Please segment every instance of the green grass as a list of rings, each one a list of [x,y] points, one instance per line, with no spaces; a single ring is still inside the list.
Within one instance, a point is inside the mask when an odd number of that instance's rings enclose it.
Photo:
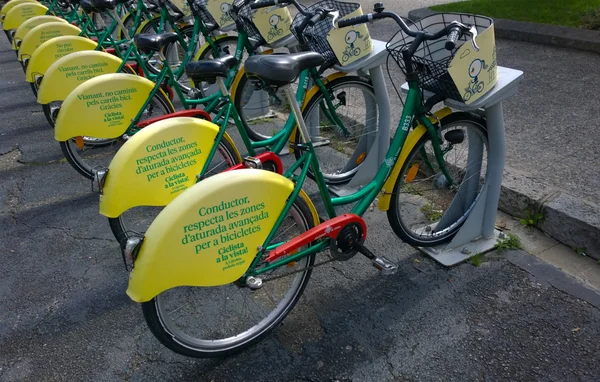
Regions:
[[[598,9],[600,6],[600,0],[471,0],[441,5],[432,7],[432,9],[438,12],[457,12],[478,14],[493,17],[521,21],[526,21],[566,26],[571,27],[579,27],[581,24],[581,14],[591,9]]]

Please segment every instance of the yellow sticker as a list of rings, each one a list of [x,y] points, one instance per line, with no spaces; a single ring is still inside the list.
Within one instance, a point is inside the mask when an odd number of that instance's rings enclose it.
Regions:
[[[165,119],[149,125],[131,137],[116,154],[110,164],[103,188],[103,196],[100,202],[100,214],[115,219],[128,209],[138,206],[165,206],[181,193],[196,183],[196,175],[200,173],[204,166],[220,127],[211,122],[197,118],[185,117]]]
[[[359,25],[340,28],[332,28],[328,34],[327,39],[339,62],[343,66],[348,65],[357,60],[370,54],[373,50],[373,46],[369,32],[366,24]],[[364,15],[360,6],[358,9],[344,17],[341,20]]]
[[[292,18],[288,7],[269,7],[267,8],[261,8],[257,10],[253,18],[253,22],[262,36],[269,45],[291,34],[291,30]]]
[[[103,74],[116,73],[122,62],[120,58],[105,52],[89,50],[69,54],[59,59],[50,66],[46,71],[43,79],[38,90],[38,96],[37,101],[41,104],[48,104],[55,101],[62,101],[78,86],[90,79],[99,76]]]
[[[48,8],[36,2],[25,2],[15,6],[9,11],[6,14],[3,21],[3,29],[8,31],[9,30],[16,29],[25,21],[31,18],[36,16],[45,15],[48,10]]]
[[[230,14],[232,7],[233,0],[208,0],[206,6],[207,10],[213,17],[217,23],[220,28],[222,28],[234,24],[234,21]]]
[[[455,56],[450,63],[448,71],[458,90],[462,97],[465,104],[470,104],[480,98],[495,86],[498,80],[497,74],[496,50],[493,23],[489,28],[482,32],[475,40],[480,50],[476,50],[470,39],[466,42],[456,51]]]
[[[248,268],[257,253],[257,247],[262,246],[280,214],[294,186],[290,180],[280,175],[263,170],[243,169],[210,177],[189,188],[164,208],[148,229],[130,277],[127,293],[135,302],[147,301],[166,290],[178,286],[215,286],[228,284],[240,278]]]
[[[33,53],[26,68],[26,81],[30,82],[34,82],[36,76],[40,76],[44,75],[49,67],[59,59],[64,56],[78,51],[91,50],[97,48],[97,43],[87,38],[78,36],[61,36],[49,40],[40,45]]]
[[[36,16],[22,23],[17,29],[13,37],[12,44],[12,49],[17,51],[18,45],[17,45],[30,30],[39,25],[50,22],[62,22],[67,23],[67,21],[58,17],[54,16],[45,15],[43,16]]]
[[[184,16],[192,16],[192,14],[190,6],[187,0],[170,0],[171,3],[176,6],[179,10],[183,12]]]
[[[55,140],[63,142],[77,136],[86,136],[98,138],[114,138],[121,137],[127,130],[131,122],[135,118],[146,102],[155,84],[149,80],[135,75],[119,73],[106,74],[87,80],[72,91],[64,100],[55,125]]]
[[[16,6],[20,4],[27,3],[37,3],[37,1],[35,0],[12,0],[8,2],[0,9],[0,17],[4,17],[8,12]]]
[[[24,37],[19,48],[18,53],[19,61],[23,61],[25,59],[30,59],[34,51],[43,43],[53,38],[61,36],[77,36],[82,32],[79,28],[71,24],[59,22],[50,22],[35,27],[28,33]]]

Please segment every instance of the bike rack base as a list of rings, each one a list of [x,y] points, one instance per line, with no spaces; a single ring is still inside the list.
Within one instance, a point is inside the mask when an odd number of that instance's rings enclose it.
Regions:
[[[495,87],[479,99],[469,105],[453,100],[444,103],[452,108],[463,111],[474,111],[482,113],[486,118],[488,138],[488,158],[486,172],[486,181],[473,207],[464,223],[450,243],[430,248],[418,248],[445,266],[455,265],[473,256],[493,249],[501,233],[494,229],[502,182],[505,157],[505,134],[502,101],[516,94],[523,75],[522,71],[498,66],[498,81]],[[469,187],[461,187],[455,199],[459,205],[463,200],[469,200],[467,194]],[[402,87],[403,92],[409,91],[406,82]],[[425,97],[431,96],[431,93],[425,92]]]

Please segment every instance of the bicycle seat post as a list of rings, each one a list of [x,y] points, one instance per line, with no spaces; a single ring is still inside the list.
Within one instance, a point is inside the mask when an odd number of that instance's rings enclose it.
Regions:
[[[309,143],[311,138],[309,134],[299,106],[294,93],[289,84],[282,87],[290,105],[292,106],[292,110],[299,127],[300,127],[300,132],[304,143]]]

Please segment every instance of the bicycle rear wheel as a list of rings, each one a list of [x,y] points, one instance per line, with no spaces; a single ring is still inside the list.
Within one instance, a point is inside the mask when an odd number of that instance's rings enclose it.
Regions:
[[[160,294],[148,302],[142,304],[143,313],[148,326],[157,339],[171,350],[183,355],[200,358],[217,357],[233,354],[256,342],[279,324],[298,302],[309,280],[315,255],[313,254],[287,266],[282,266],[261,275],[263,286],[257,290],[252,290],[236,282],[218,287],[181,287],[173,288]],[[286,241],[313,227],[314,222],[307,204],[300,196],[296,200],[274,238],[274,243]]]
[[[162,206],[140,206],[126,211],[117,218],[108,218],[111,230],[119,243],[123,244],[132,235],[139,236],[144,234],[149,226],[164,207]],[[228,168],[241,163],[241,159],[237,150],[231,144],[228,140],[222,139],[219,143],[216,154],[208,165],[205,177],[211,176],[221,172]]]
[[[426,133],[411,151],[403,165],[393,189],[392,199],[387,214],[388,220],[395,233],[404,241],[415,246],[433,246],[449,241],[458,231],[470,213],[481,192],[485,180],[488,149],[488,144],[485,120],[477,115],[466,113],[454,113],[442,119],[439,132],[440,144],[445,164],[456,185],[451,185],[441,171],[435,156],[430,136]]]
[[[80,174],[89,179],[94,179],[94,174],[98,169],[107,168],[116,153],[126,141],[121,137],[116,137],[112,139],[85,137],[81,137],[62,142],[60,144],[63,153],[68,161]],[[141,120],[143,120],[168,114],[175,112],[171,104],[166,98],[163,93],[159,91],[155,94],[142,114]]]
[[[305,121],[319,161],[321,171],[327,184],[342,184],[348,182],[358,170],[377,138],[378,122],[378,109],[374,89],[369,81],[360,77],[352,76],[346,76],[334,80],[326,84],[328,94],[324,94],[320,91],[311,98],[303,112],[303,117]],[[336,116],[341,121],[341,125],[334,119],[326,105],[326,96],[330,99],[334,106]],[[301,134],[295,134],[294,143],[298,144],[302,142]],[[302,153],[295,149],[295,155],[298,160]],[[308,176],[315,177],[310,170]]]

